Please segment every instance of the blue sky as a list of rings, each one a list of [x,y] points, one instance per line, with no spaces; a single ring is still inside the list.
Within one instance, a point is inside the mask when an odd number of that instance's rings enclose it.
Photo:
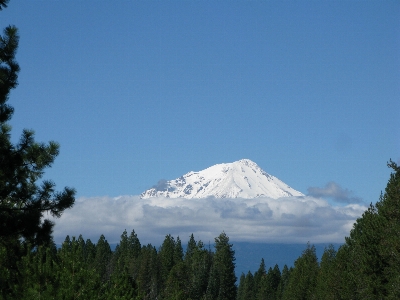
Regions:
[[[9,102],[16,109],[12,120],[13,138],[17,141],[23,128],[34,128],[38,141],[58,140],[62,152],[45,176],[55,181],[58,187],[71,186],[76,188],[78,197],[137,195],[161,179],[174,179],[192,170],[197,171],[218,163],[232,162],[244,158],[252,159],[264,170],[305,194],[312,188],[321,190],[332,182],[355,197],[367,203],[377,201],[391,173],[385,164],[390,159],[400,162],[400,3],[396,1],[108,1],[11,1],[8,8],[0,12],[0,26],[14,24],[19,28],[21,36],[17,59],[21,67],[18,87],[12,92]]]

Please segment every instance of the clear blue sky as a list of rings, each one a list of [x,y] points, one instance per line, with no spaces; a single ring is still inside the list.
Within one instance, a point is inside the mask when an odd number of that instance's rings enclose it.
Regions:
[[[55,140],[61,144],[61,153],[46,177],[54,180],[59,188],[70,186],[77,188],[77,197],[137,195],[161,179],[173,179],[191,170],[197,171],[218,163],[232,162],[244,158],[251,159],[267,172],[307,195],[308,187],[322,187],[332,181],[369,203],[377,200],[391,173],[385,164],[390,158],[400,162],[400,1],[46,1],[10,1],[8,8],[0,12],[0,26],[14,24],[19,28],[21,36],[17,59],[21,67],[18,87],[12,92],[9,102],[16,109],[12,120],[13,138],[16,142],[23,128],[33,128],[39,141]]]

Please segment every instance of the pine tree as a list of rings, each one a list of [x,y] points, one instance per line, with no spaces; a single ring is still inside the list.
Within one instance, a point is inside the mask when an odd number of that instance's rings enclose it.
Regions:
[[[336,266],[340,271],[341,281],[340,290],[340,294],[342,298],[365,299],[371,298],[378,299],[400,299],[400,293],[400,184],[400,167],[391,160],[387,165],[394,170],[391,174],[384,194],[381,195],[379,200],[375,205],[371,205],[356,222],[350,232],[350,236],[346,238],[346,242],[343,246],[339,248],[336,259]]]
[[[169,273],[169,275],[165,285],[165,289],[164,293],[165,299],[178,300],[187,300],[189,293],[189,282],[187,265],[182,261],[173,267]]]
[[[220,277],[220,273],[218,268],[216,264],[214,263],[213,263],[210,270],[210,273],[207,287],[205,299],[210,300],[218,299],[219,295]]]
[[[174,265],[178,264],[182,262],[183,262],[183,250],[180,238],[178,236],[175,243],[174,256]]]
[[[95,247],[95,251],[94,267],[102,281],[104,283],[109,280],[111,274],[109,268],[112,253],[111,250],[110,246],[104,236],[105,235],[101,235]]]
[[[35,142],[33,130],[24,130],[19,142],[14,145],[11,141],[11,126],[7,123],[11,118],[14,111],[13,107],[7,104],[11,90],[17,86],[18,73],[20,69],[15,57],[19,41],[18,29],[14,26],[7,26],[0,38],[0,221],[0,266],[1,271],[0,280],[0,289],[2,297],[8,297],[13,289],[12,286],[18,283],[17,264],[23,254],[25,245],[30,245],[31,249],[40,245],[49,245],[53,242],[51,236],[54,223],[44,217],[46,212],[55,217],[60,217],[65,209],[72,207],[75,193],[74,189],[66,188],[61,192],[56,192],[54,183],[49,180],[44,180],[40,183],[46,168],[51,166],[59,152],[59,146],[55,141],[47,144]],[[0,11],[7,6],[9,0],[0,0]],[[24,247],[19,244],[25,242]]]
[[[282,299],[284,291],[285,291],[289,283],[290,275],[293,269],[291,268],[289,269],[286,264],[285,264],[282,270],[281,276],[281,280],[278,287],[277,292],[277,299]]]
[[[140,260],[140,264],[138,276],[137,281],[138,289],[138,293],[141,299],[156,299],[159,294],[161,290],[160,285],[160,263],[157,255],[157,251],[155,247],[150,244],[142,247],[141,251]]]
[[[244,295],[244,289],[245,277],[246,277],[244,273],[242,272],[240,277],[239,279],[239,283],[237,291],[237,300],[245,300]]]
[[[330,246],[326,247],[322,256],[320,264],[320,269],[317,280],[316,291],[316,295],[317,299],[336,299],[340,298],[338,292],[339,288],[338,286],[339,282],[338,277],[336,265],[336,252],[333,245],[328,245]]]
[[[134,230],[133,229],[128,239],[128,256],[126,260],[126,264],[128,265],[128,272],[131,277],[132,277],[134,281],[137,277],[139,268],[139,264],[138,257],[140,256],[141,248],[141,244],[138,237]]]
[[[184,262],[187,266],[188,274],[189,281],[188,282],[189,287],[188,294],[188,298],[193,300],[202,299],[206,292],[209,279],[210,270],[212,261],[212,253],[204,248],[204,244],[200,241],[196,243],[192,234],[189,240],[188,245],[185,256]]]
[[[40,185],[36,183],[42,178],[45,168],[50,167],[59,152],[59,145],[53,141],[47,145],[35,142],[33,130],[24,130],[19,143],[15,146],[10,141],[10,127],[6,122],[1,122],[0,127],[0,220],[0,243],[6,245],[15,240],[24,239],[33,246],[50,242],[52,230],[54,223],[44,217],[44,213],[48,212],[55,217],[60,217],[64,210],[71,207],[74,203],[75,190],[66,187],[63,192],[54,192],[55,183],[45,179]],[[5,31],[6,38],[1,37],[0,54],[1,65],[0,70],[0,119],[8,120],[10,116],[6,116],[11,109],[6,104],[2,104],[1,93],[4,88],[4,78],[2,53],[13,40],[18,40],[16,27],[7,27]]]
[[[191,259],[193,255],[196,250],[196,242],[192,233],[189,239],[184,258],[186,262],[190,260]]]
[[[102,294],[96,297],[101,297],[106,300],[111,299],[127,299],[125,300],[137,299],[138,292],[138,288],[135,281],[125,272],[120,273],[116,273],[112,274],[107,282],[103,285]],[[95,298],[98,299],[100,298]],[[138,298],[141,299],[143,298]]]
[[[161,266],[161,271],[160,269],[162,285],[162,289],[164,289],[167,279],[172,268],[174,267],[175,263],[175,250],[176,244],[174,239],[169,233],[165,238],[162,244],[158,253],[159,258]]]
[[[86,244],[81,235],[76,239],[72,236],[72,240],[67,236],[61,248],[58,252],[59,262],[59,272],[57,276],[59,279],[59,287],[57,290],[57,299],[73,299],[79,296],[86,299],[98,298],[101,291],[101,278],[94,268],[88,265],[86,259]]]
[[[90,239],[87,239],[85,243],[85,257],[86,263],[89,267],[94,268],[96,252],[96,245],[92,243]]]
[[[256,291],[254,282],[254,278],[251,272],[249,270],[245,277],[244,283],[243,294],[243,299],[256,299]]]
[[[316,254],[316,250],[314,245],[307,244],[307,248],[303,252],[301,256],[295,261],[293,270],[291,273],[289,282],[285,290],[283,295],[283,299],[304,299],[304,300],[313,298],[315,294],[315,290],[317,278],[319,271],[319,267],[318,260]]]
[[[236,284],[235,265],[235,259],[234,255],[235,253],[232,248],[232,244],[229,243],[229,237],[223,231],[215,240],[215,249],[216,249],[210,274],[209,283],[207,289],[207,299],[230,300],[236,298],[237,290]]]
[[[255,273],[254,276],[255,289],[256,291],[257,299],[264,299],[262,296],[263,293],[261,291],[260,293],[261,285],[262,278],[266,276],[266,268],[265,263],[263,258],[262,257],[261,262],[259,268]]]
[[[18,262],[19,276],[19,282],[17,286],[15,286],[14,297],[20,299],[54,299],[57,295],[57,291],[59,287],[59,282],[56,276],[59,270],[57,251],[55,244],[50,245],[44,245],[38,246],[34,251],[30,251],[30,247],[26,247],[27,251],[25,256]]]

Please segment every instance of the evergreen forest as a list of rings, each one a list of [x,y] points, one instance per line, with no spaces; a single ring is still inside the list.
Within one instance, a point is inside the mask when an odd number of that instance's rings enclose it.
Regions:
[[[18,85],[19,66],[15,58],[19,40],[18,29],[11,25],[5,28],[0,38],[0,299],[186,299],[250,300],[279,299],[400,299],[400,167],[390,159],[388,165],[392,170],[386,188],[375,205],[371,204],[361,217],[357,219],[343,245],[337,249],[332,246],[327,247],[319,261],[314,246],[308,243],[305,249],[291,267],[266,266],[261,257],[259,269],[253,274],[249,271],[237,278],[235,274],[235,253],[227,235],[223,232],[216,238],[213,246],[206,246],[191,235],[184,252],[180,238],[167,235],[159,248],[150,244],[142,245],[135,231],[124,231],[117,246],[113,251],[103,234],[94,242],[81,236],[77,237],[67,236],[61,246],[57,247],[52,238],[54,222],[45,218],[47,213],[56,218],[75,203],[75,189],[68,187],[56,192],[54,181],[42,180],[45,169],[51,166],[59,152],[59,145],[55,142],[43,143],[35,142],[33,130],[24,130],[16,145],[11,140],[11,127],[8,122],[15,111],[8,103],[10,91]],[[0,0],[0,11],[6,8],[9,0]]]

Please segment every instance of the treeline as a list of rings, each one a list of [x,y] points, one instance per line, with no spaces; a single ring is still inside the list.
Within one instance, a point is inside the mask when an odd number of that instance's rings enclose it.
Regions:
[[[228,236],[223,232],[215,240],[215,251],[205,247],[201,241],[196,242],[192,234],[184,253],[180,238],[175,239],[170,235],[166,236],[161,246],[157,249],[150,244],[142,246],[134,230],[129,236],[125,230],[120,241],[113,252],[103,234],[95,244],[89,239],[85,241],[81,235],[77,238],[67,236],[59,250],[54,243],[39,246],[32,251],[30,245],[21,245],[20,251],[27,251],[15,265],[15,269],[1,269],[1,286],[3,299],[170,299],[236,299],[235,257]],[[8,251],[0,247],[1,253]]]

